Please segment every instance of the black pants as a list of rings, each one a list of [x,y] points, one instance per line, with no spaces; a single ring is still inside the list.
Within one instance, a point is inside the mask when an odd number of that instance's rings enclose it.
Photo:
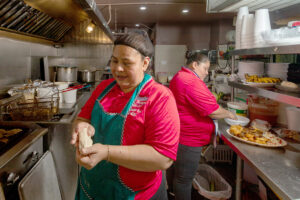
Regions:
[[[192,185],[193,179],[196,173],[199,164],[201,153],[202,147],[192,147],[179,144],[177,155],[177,159],[173,165],[172,167],[167,170],[168,185],[169,185],[171,192],[173,188],[173,192],[175,195],[175,199],[178,200],[191,200],[191,195]]]
[[[162,176],[162,180],[160,186],[157,191],[150,199],[151,200],[168,200],[166,188],[166,183],[165,172],[163,172]]]

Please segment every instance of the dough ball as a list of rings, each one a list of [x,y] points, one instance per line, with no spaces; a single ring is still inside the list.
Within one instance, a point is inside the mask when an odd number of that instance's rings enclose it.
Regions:
[[[281,86],[282,86],[290,88],[297,89],[298,87],[298,85],[292,82],[286,81],[282,81]]]
[[[79,133],[79,151],[82,152],[82,149],[88,147],[92,146],[93,145],[93,141],[89,135],[88,134],[87,128],[82,128],[84,129],[80,132]]]

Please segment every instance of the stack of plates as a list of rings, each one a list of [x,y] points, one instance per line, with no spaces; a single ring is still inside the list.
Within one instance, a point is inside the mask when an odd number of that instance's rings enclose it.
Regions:
[[[263,62],[253,61],[240,61],[238,64],[238,71],[239,69],[238,75],[240,79],[244,80],[245,78],[245,74],[254,75],[258,75],[259,77],[264,75],[264,64]]]
[[[267,76],[271,77],[280,78],[282,80],[287,80],[287,75],[289,64],[290,63],[267,63],[266,68],[266,72]]]

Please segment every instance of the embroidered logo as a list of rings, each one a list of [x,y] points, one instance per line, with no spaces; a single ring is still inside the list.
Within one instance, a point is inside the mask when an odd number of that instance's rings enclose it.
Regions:
[[[130,115],[135,116],[143,111],[142,110],[143,107],[146,103],[148,99],[148,97],[143,97],[137,96],[136,100],[133,104],[129,113]]]

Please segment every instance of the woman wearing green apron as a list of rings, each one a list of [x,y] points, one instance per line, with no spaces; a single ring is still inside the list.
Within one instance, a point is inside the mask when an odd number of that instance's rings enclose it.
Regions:
[[[82,109],[76,121],[71,143],[77,147],[76,158],[81,167],[76,196],[76,200],[138,200],[154,199],[161,200],[166,200],[167,198],[163,174],[161,170],[166,170],[176,158],[179,134],[179,119],[175,100],[170,90],[154,81],[150,75],[144,73],[149,65],[153,50],[153,46],[147,34],[131,33],[118,38],[115,42],[110,64],[113,79],[102,81],[93,92],[90,98]],[[78,152],[78,133],[88,127],[88,134],[93,138],[93,145]]]

